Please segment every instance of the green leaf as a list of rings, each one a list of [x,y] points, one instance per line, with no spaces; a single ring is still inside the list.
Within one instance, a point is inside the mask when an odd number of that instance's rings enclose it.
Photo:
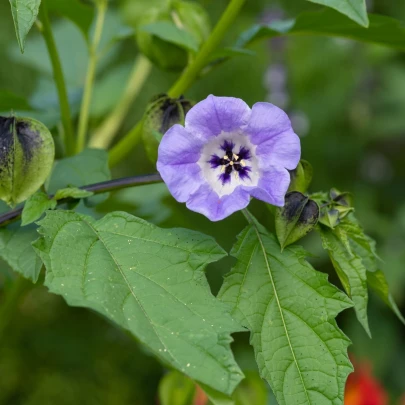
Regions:
[[[351,250],[350,245],[349,236],[340,225],[335,230],[325,227],[320,227],[321,236],[323,248],[327,251],[338,276],[345,290],[354,303],[354,307],[357,318],[369,336],[371,337],[371,333],[369,328],[367,312],[368,298],[367,279],[366,268],[363,263],[361,257]]]
[[[0,228],[0,255],[9,265],[13,270],[19,273],[26,278],[29,279],[35,283],[38,279],[42,265],[40,258],[36,254],[31,244],[38,238],[37,227],[38,226],[32,225],[24,227],[20,227],[19,224],[14,224]]]
[[[33,109],[27,100],[23,97],[6,90],[0,90],[0,111],[4,112],[17,111],[15,110],[26,111],[32,111]]]
[[[367,14],[366,4],[365,0],[308,0],[308,1],[330,7],[347,16],[359,24],[365,27],[369,27],[369,22]]]
[[[319,207],[317,203],[301,193],[296,191],[286,193],[285,200],[285,204],[282,208],[277,208],[275,214],[275,222],[276,234],[282,250],[289,245],[300,239],[313,230],[318,221],[319,215]]]
[[[190,405],[192,401],[195,391],[195,385],[193,381],[177,371],[171,371],[164,376],[160,381],[158,390],[159,394],[159,398],[161,405]]]
[[[403,315],[402,315],[393,298],[389,291],[389,287],[384,273],[380,270],[373,272],[367,272],[367,280],[370,286],[378,295],[385,303],[395,314],[405,326],[405,319]]]
[[[216,62],[220,61],[224,59],[228,59],[232,57],[239,56],[253,56],[257,53],[251,50],[237,47],[226,47],[213,52],[209,59],[210,62]]]
[[[47,4],[49,12],[55,12],[68,19],[72,21],[82,32],[86,39],[88,38],[89,30],[91,26],[94,16],[94,8],[89,6],[78,0],[47,0]]]
[[[86,307],[98,311],[124,328],[129,330],[161,360],[192,378],[226,394],[230,395],[243,376],[234,360],[230,349],[231,333],[241,331],[241,327],[230,317],[225,306],[212,295],[203,270],[208,263],[216,261],[226,255],[212,238],[199,233],[182,229],[161,229],[131,215],[118,212],[108,214],[103,219],[96,221],[90,217],[67,211],[50,211],[40,223],[41,239],[34,245],[47,269],[45,284],[53,293],[62,295],[69,305]]]
[[[9,0],[10,2],[12,14],[14,22],[17,39],[20,47],[21,53],[25,52],[24,51],[25,39],[36,19],[39,11],[41,0]]]
[[[347,354],[347,347],[350,343],[349,339],[340,331],[334,319],[339,312],[351,306],[349,298],[328,282],[326,274],[315,271],[305,259],[306,253],[302,248],[295,246],[287,247],[281,254],[276,238],[259,224],[248,214],[250,225],[240,234],[231,254],[237,259],[237,263],[225,280],[219,295],[222,300],[230,305],[233,316],[251,331],[251,343],[254,348],[257,362],[261,376],[268,381],[280,405],[313,404],[320,405],[343,404],[344,389],[347,376],[352,370]]]
[[[81,189],[74,187],[70,187],[62,189],[61,189],[56,192],[54,196],[54,200],[59,200],[67,198],[70,198],[79,199],[91,197],[94,193],[86,190]]]
[[[46,210],[50,209],[54,209],[58,203],[54,199],[50,198],[47,194],[41,191],[38,191],[26,200],[22,213],[22,226],[32,223],[41,217]]]
[[[179,28],[173,23],[169,21],[160,21],[153,23],[149,24],[139,27],[139,31],[141,31],[149,33],[164,40],[164,41],[172,43],[179,46],[184,49],[194,52],[197,52],[199,47],[197,41],[192,34],[187,31],[183,30]]]
[[[370,23],[368,30],[358,25],[344,16],[330,9],[326,9],[319,12],[306,12],[299,15],[296,19],[280,21],[276,21],[267,25],[259,24],[241,34],[236,46],[243,47],[258,39],[266,39],[274,37],[290,35],[318,35],[348,38],[360,41],[379,44],[398,49],[405,50],[405,27],[403,23],[395,19],[380,15],[369,15]]]
[[[366,235],[361,227],[358,223],[353,214],[351,214],[341,225],[344,230],[349,237],[351,251],[353,252],[361,258],[364,266],[367,270],[367,281],[369,285],[395,314],[405,326],[405,319],[399,310],[394,300],[389,291],[389,287],[384,272],[379,268],[380,260],[376,252],[375,241]]]
[[[78,155],[57,161],[52,172],[48,186],[48,192],[53,194],[62,189],[73,186],[76,187],[107,181],[111,179],[111,176],[108,164],[108,154],[105,150],[97,149],[86,149]],[[108,198],[108,193],[89,198],[90,204],[95,205],[99,204]]]

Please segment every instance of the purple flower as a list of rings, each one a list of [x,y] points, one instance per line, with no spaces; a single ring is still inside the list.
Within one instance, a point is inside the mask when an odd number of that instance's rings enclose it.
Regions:
[[[269,103],[260,102],[255,104],[251,110],[242,99],[211,96],[195,105],[187,114],[185,120],[185,127],[177,124],[170,128],[163,137],[159,147],[157,168],[174,198],[180,202],[185,202],[189,209],[201,213],[213,221],[218,221],[247,206],[251,196],[277,206],[284,206],[284,197],[290,182],[289,170],[295,169],[300,159],[300,140],[293,130],[288,116],[279,108]]]

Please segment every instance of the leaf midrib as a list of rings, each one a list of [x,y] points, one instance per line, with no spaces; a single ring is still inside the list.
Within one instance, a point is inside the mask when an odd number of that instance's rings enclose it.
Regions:
[[[308,404],[312,404],[311,403],[303,378],[296,356],[293,348],[291,342],[286,323],[284,317],[283,310],[280,302],[271,270],[269,260],[268,262],[267,253],[264,244],[259,231],[256,225],[252,219],[249,212],[249,222],[253,227],[255,231],[261,247],[270,279],[273,288],[274,294],[276,301],[281,317],[282,322],[287,339],[289,347],[293,356],[293,360],[296,366],[307,400]]]
[[[101,236],[98,230],[90,223],[82,219],[85,224],[94,232],[98,240],[101,242],[112,259],[128,287],[130,292],[130,295],[134,297],[139,306],[148,320],[156,335],[166,351],[178,366],[180,370],[184,367],[180,364],[162,340],[158,332],[155,327],[153,322],[142,305],[132,288],[124,272],[112,253],[108,248]],[[173,297],[176,301],[186,306],[186,304],[155,281],[147,277],[144,274],[136,272],[139,276],[143,277],[157,286],[161,288],[168,294]],[[198,345],[194,344],[194,347],[203,353],[207,355],[217,362],[222,369],[227,370],[225,366],[216,358],[210,353],[206,351]],[[162,245],[173,248],[177,248],[182,250],[186,250],[176,246],[162,244]],[[137,239],[157,243],[159,243],[156,241],[133,237]],[[125,235],[114,232],[108,232],[122,236],[131,237],[130,235]],[[201,318],[201,315],[188,308],[191,312]],[[177,337],[183,340],[184,339],[181,335]],[[159,326],[169,330],[162,325]],[[191,254],[193,252],[187,251]]]
[[[85,224],[94,232],[98,239],[103,245],[114,262],[116,266],[128,287],[131,295],[132,295],[138,304],[145,316],[148,320],[157,337],[166,351],[170,356],[173,360],[181,369],[181,365],[176,359],[164,343],[160,337],[151,318],[149,316],[147,312],[133,290],[126,276],[118,262],[116,260],[114,256],[105,243],[102,239],[99,233],[95,227],[84,219],[82,219]]]

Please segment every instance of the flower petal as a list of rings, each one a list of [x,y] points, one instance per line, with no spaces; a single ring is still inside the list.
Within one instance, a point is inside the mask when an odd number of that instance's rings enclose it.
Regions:
[[[300,158],[301,150],[299,137],[293,131],[290,120],[285,112],[279,108],[269,103],[257,103],[253,106],[250,120],[246,131],[252,143],[257,145],[256,154],[259,160],[259,166],[263,171],[272,166],[280,166],[292,170],[296,168]]]
[[[253,188],[250,192],[251,195],[256,198],[263,201],[276,206],[284,206],[284,198],[289,186],[290,182],[290,174],[286,169],[274,166],[269,168],[263,172],[257,187]]]
[[[187,131],[191,133],[197,138],[207,140],[218,135],[222,132],[232,132],[245,127],[249,120],[251,111],[248,105],[241,99],[229,97],[217,97],[210,95],[204,100],[196,104],[187,114],[185,120],[185,127]]]
[[[186,204],[189,209],[202,214],[212,221],[218,221],[223,219],[235,212],[244,208],[249,204],[250,198],[249,192],[242,186],[236,188],[231,194],[220,197],[211,187],[205,184],[192,195]]]
[[[187,132],[181,125],[176,124],[168,130],[163,137],[159,146],[158,153],[157,169],[168,187],[169,190],[176,200],[180,202],[185,202],[193,192],[194,193],[200,187],[203,182],[201,173],[201,169],[198,163],[203,145],[203,143],[197,139],[193,139],[192,135]]]

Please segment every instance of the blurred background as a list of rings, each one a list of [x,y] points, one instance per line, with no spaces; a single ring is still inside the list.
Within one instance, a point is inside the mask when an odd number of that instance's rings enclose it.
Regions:
[[[405,54],[379,46],[357,43],[349,40],[318,37],[295,36],[261,41],[254,45],[255,55],[238,56],[221,65],[198,81],[185,96],[197,102],[209,94],[240,97],[251,105],[258,101],[270,101],[287,111],[302,142],[302,157],[313,164],[314,176],[311,191],[327,190],[333,187],[354,193],[356,213],[367,233],[375,239],[394,296],[404,313],[405,305]],[[98,315],[87,310],[68,307],[60,297],[50,294],[40,284],[25,294],[0,345],[0,405],[113,405],[156,405],[159,382],[167,371],[131,337]],[[369,339],[356,320],[353,311],[347,311],[338,318],[339,324],[354,344],[349,349],[358,374],[351,378],[346,401],[347,405],[398,405],[405,394],[405,329],[390,311],[372,294],[368,308],[373,339]],[[28,100],[36,109],[31,113],[55,131],[59,120],[57,99],[47,54],[42,38],[34,27],[28,38],[24,55],[19,52],[8,2],[2,0],[0,7],[0,90],[12,92]],[[213,235],[224,248],[230,250],[235,236],[245,225],[242,215],[237,213],[221,223],[212,223],[175,202],[162,184],[117,192],[90,213],[98,217],[112,210],[124,210],[164,227],[180,226],[195,229]],[[138,52],[136,41],[130,36],[111,47],[100,61],[91,111],[91,127],[95,128],[119,100]],[[86,44],[78,28],[69,21],[55,17],[52,22],[66,77],[73,111],[78,111],[87,64]],[[255,23],[295,17],[304,10],[317,10],[317,6],[305,1],[289,0],[257,0],[248,2],[226,38],[226,44],[233,44],[239,33]],[[140,118],[150,97],[167,90],[179,75],[154,68],[119,132],[122,137]],[[106,43],[135,19],[134,0],[110,2],[103,38]],[[156,171],[146,157],[143,146],[139,145],[128,157],[113,169],[113,178]],[[339,285],[317,234],[310,234],[302,242],[314,256],[311,260],[318,270],[330,273],[330,280]],[[257,372],[247,333],[235,336],[233,347],[237,360],[245,372]],[[405,23],[405,3],[394,0],[374,0],[368,2],[368,11],[395,17]],[[207,271],[214,295],[217,291],[234,260],[230,258],[209,267]],[[224,0],[200,0],[214,24],[228,3]],[[272,227],[272,218],[261,203],[252,203],[252,209],[267,226]],[[0,265],[0,288],[6,288],[14,276],[3,261]],[[268,404],[277,404],[268,392]]]

